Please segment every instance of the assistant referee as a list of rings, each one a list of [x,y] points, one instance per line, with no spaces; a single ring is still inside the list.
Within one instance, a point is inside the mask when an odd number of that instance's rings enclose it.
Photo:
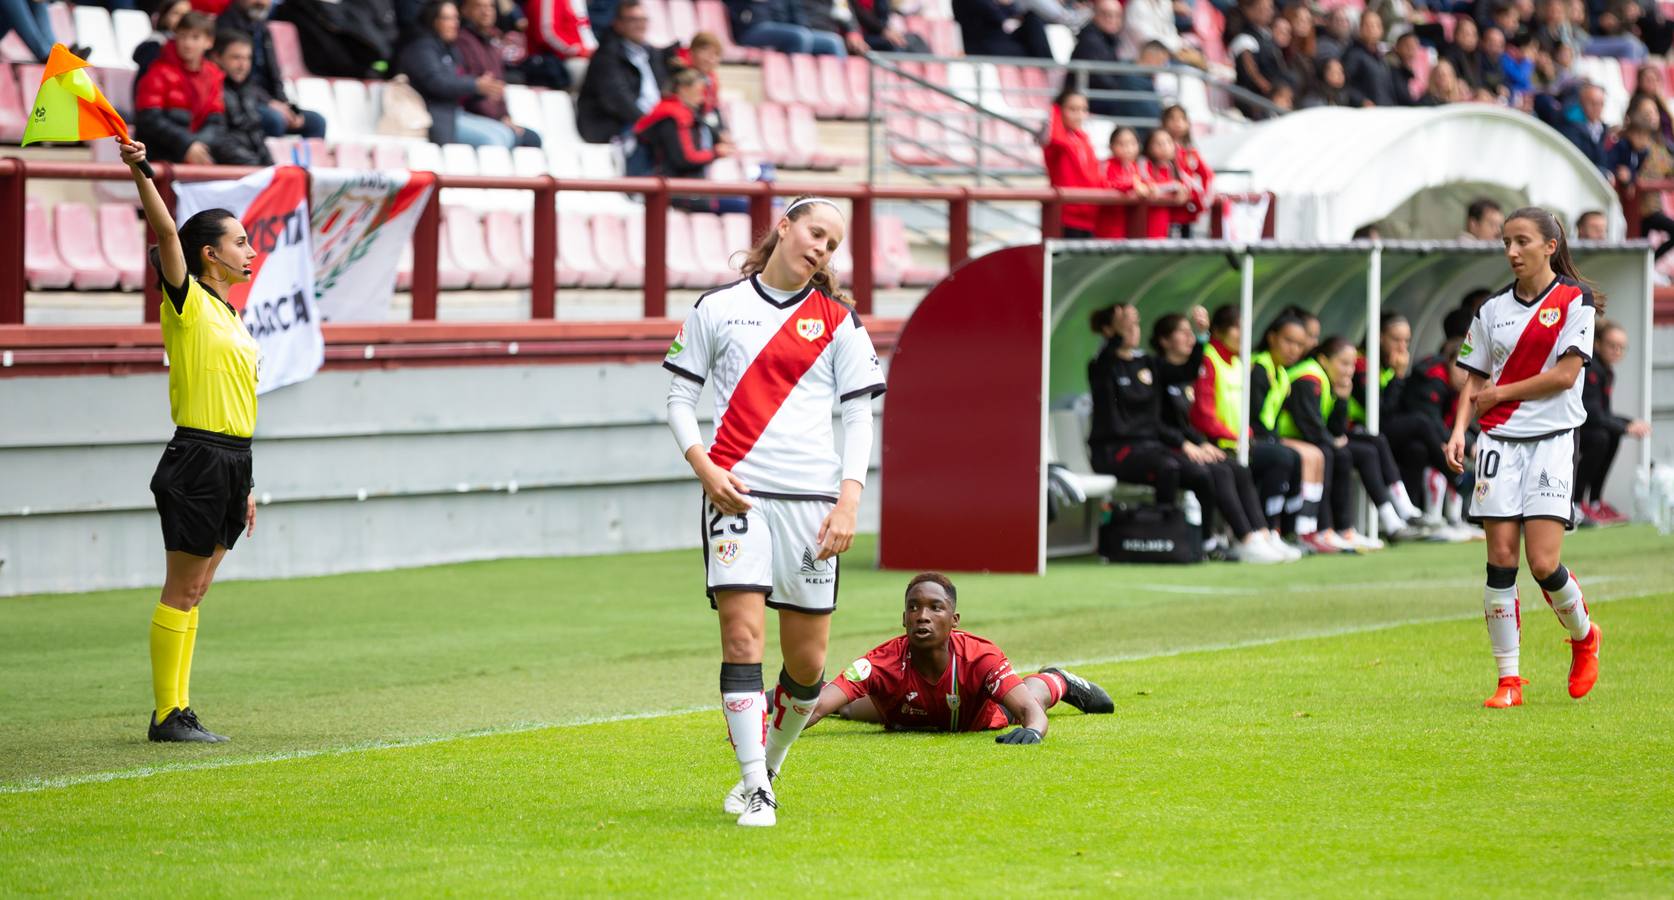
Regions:
[[[149,642],[155,705],[148,727],[148,740],[160,742],[220,742],[228,740],[201,725],[189,702],[189,681],[201,603],[224,556],[242,533],[253,534],[255,520],[251,444],[256,419],[259,347],[228,300],[231,285],[249,282],[256,253],[237,217],[223,208],[195,213],[178,229],[152,181],[138,168],[145,159],[145,145],[118,140],[123,161],[131,167],[149,225],[158,240],[151,259],[159,271],[164,295],[160,318],[169,367],[169,401],[176,432],[165,449],[150,484],[161,519],[166,555],[166,579],[151,621]]]

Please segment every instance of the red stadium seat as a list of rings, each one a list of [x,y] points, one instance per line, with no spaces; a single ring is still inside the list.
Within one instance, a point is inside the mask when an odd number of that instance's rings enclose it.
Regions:
[[[694,245],[690,216],[682,210],[669,210],[666,246],[667,250],[666,258],[668,277],[669,287],[705,288],[713,286],[714,282],[697,257]]]
[[[756,108],[759,116],[761,140],[770,151],[777,148],[772,160],[782,166],[795,169],[808,168],[811,164],[811,147],[793,144],[787,115],[784,107],[776,103],[764,103]]]
[[[641,0],[641,5],[649,19],[645,42],[652,47],[666,47],[674,42],[675,36],[672,29],[666,0]]]
[[[724,244],[732,254],[754,246],[754,239],[751,232],[751,223],[749,215],[745,213],[729,213],[721,215]],[[730,266],[731,260],[729,256],[729,267],[734,273],[732,277],[737,278],[736,269]]]
[[[444,224],[438,243],[438,284],[440,290],[462,290],[470,286],[470,273],[458,266],[452,255],[450,245]]]
[[[822,90],[819,68],[815,57],[807,54],[792,54],[789,58],[791,69],[791,87],[792,99],[779,101],[787,103],[797,102],[820,110],[828,117],[841,115],[842,109],[832,109],[827,105],[828,99]],[[768,76],[764,70],[764,79]]]
[[[133,68],[111,67],[95,69],[93,77],[103,93],[120,115],[129,120],[133,117],[132,102],[137,71]]]
[[[15,32],[9,32],[0,42],[0,63],[25,63],[34,62],[34,57],[22,40]]]
[[[16,79],[19,86],[21,103],[26,111],[31,109],[33,100],[40,86],[45,66],[40,64],[28,63],[17,65],[16,70]]]
[[[335,150],[335,162],[338,167],[360,171],[365,171],[373,168],[371,148],[364,144],[349,142],[336,143]]]
[[[73,15],[68,4],[61,2],[49,3],[48,14],[56,41],[70,47],[81,42]]]
[[[812,110],[808,107],[800,104],[786,108],[790,141],[797,146],[809,148],[807,163],[810,168],[821,170],[834,170],[845,164],[857,161],[839,155],[817,149],[820,145],[817,126]]]
[[[74,274],[59,254],[47,210],[40,202],[29,197],[26,201],[25,228],[25,270],[30,287],[37,290],[67,288],[73,283]]]
[[[697,12],[691,0],[668,0],[668,7],[670,30],[675,41],[684,46],[689,46],[692,38],[700,29],[698,25]]]
[[[21,140],[30,111],[24,105],[26,100],[22,95],[9,64],[0,63],[0,140],[9,143],[16,143]]]
[[[698,268],[706,278],[709,285],[720,285],[735,279],[734,270],[728,266],[728,258],[733,249],[727,245],[722,226],[721,216],[711,213],[689,213],[687,217],[691,229],[693,250]]]
[[[797,90],[792,58],[788,55],[769,51],[763,57],[761,75],[764,100],[774,103],[785,103],[796,102],[801,98]]]
[[[586,216],[559,212],[557,272],[559,283],[566,286],[599,288],[611,286],[615,273],[600,261],[593,241],[593,234]]]
[[[486,213],[483,220],[486,250],[490,265],[507,274],[507,286],[520,289],[529,287],[532,268],[530,254],[525,252],[522,236],[524,216],[508,210],[497,210]]]
[[[268,26],[283,78],[296,79],[312,76],[304,62],[298,34],[294,24],[285,21],[269,20]]]
[[[444,209],[443,236],[455,265],[467,273],[471,287],[478,289],[497,289],[506,287],[509,279],[507,270],[494,264],[487,248],[483,223],[475,211],[461,207],[449,207]]]
[[[851,109],[858,118],[866,118],[869,112],[870,98],[870,66],[864,58],[850,55],[845,62],[845,76],[852,105]]]
[[[265,139],[265,144],[275,165],[296,165],[295,152],[301,140],[290,137],[269,137]]]
[[[778,163],[778,157],[772,153],[764,142],[757,107],[744,100],[723,101],[724,116],[734,143],[741,157],[758,160],[765,159]]]
[[[119,272],[106,260],[99,243],[95,217],[91,208],[83,203],[66,202],[56,205],[54,220],[54,230],[61,257],[72,273],[72,284],[76,290],[93,291],[111,290],[119,285]]]
[[[740,46],[734,42],[730,30],[730,18],[723,0],[696,0],[695,7],[697,25],[702,30],[714,33],[721,41],[724,61],[732,64],[756,62],[760,61],[763,52],[758,49]]]
[[[133,291],[143,289],[146,272],[146,244],[144,226],[138,216],[136,208],[128,204],[104,203],[98,207],[98,218],[100,241],[107,263],[119,272],[119,286],[124,290]]]
[[[816,58],[820,79],[820,88],[836,117],[851,119],[864,118],[866,103],[863,94],[857,97],[849,87],[845,58],[825,55]]]
[[[928,286],[939,282],[947,273],[946,267],[941,265],[916,265],[913,260],[903,220],[895,216],[878,216],[875,232],[880,247],[890,258],[892,267],[898,271],[903,284],[911,286]]]
[[[396,143],[382,142],[374,145],[372,161],[374,168],[381,171],[405,170],[408,166],[408,158],[406,148]]]
[[[595,252],[602,265],[609,266],[614,260],[613,284],[619,288],[640,288],[643,284],[644,271],[643,256],[643,221],[612,214],[599,214],[592,217],[589,223]],[[634,243],[630,238],[630,230],[638,232],[641,250],[637,264],[630,250]]]

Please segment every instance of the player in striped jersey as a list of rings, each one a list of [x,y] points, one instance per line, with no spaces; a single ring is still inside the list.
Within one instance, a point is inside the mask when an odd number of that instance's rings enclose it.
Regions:
[[[1474,411],[1481,431],[1476,443],[1476,486],[1470,502],[1469,517],[1482,522],[1488,538],[1485,613],[1500,684],[1484,705],[1500,709],[1521,704],[1523,679],[1519,677],[1520,607],[1516,584],[1520,542],[1548,604],[1571,634],[1572,657],[1568,687],[1571,697],[1583,698],[1596,682],[1600,631],[1591,621],[1579,584],[1559,560],[1564,531],[1573,526],[1573,494],[1576,475],[1576,431],[1585,421],[1580,374],[1592,355],[1596,296],[1574,267],[1561,224],[1544,208],[1517,209],[1505,222],[1501,238],[1516,281],[1481,305],[1459,352],[1458,365],[1469,374],[1446,450],[1448,465],[1463,472],[1465,435]]]
[[[722,805],[744,825],[775,825],[777,803],[771,781],[812,712],[822,687],[831,614],[837,602],[838,556],[849,549],[873,445],[872,399],[884,391],[882,371],[869,336],[839,290],[829,265],[847,226],[836,204],[821,197],[801,197],[792,202],[776,225],[744,258],[742,280],[703,295],[672,344],[663,365],[673,374],[668,401],[671,430],[703,488],[702,531],[710,602],[719,614],[723,651],[721,686],[723,710],[742,776]],[[763,691],[762,664],[766,606],[778,610],[783,664],[778,681],[787,702],[767,727],[768,702]],[[715,390],[715,439],[706,449],[695,414],[699,391],[711,379]],[[844,429],[842,453],[833,449],[832,412],[840,403]]]

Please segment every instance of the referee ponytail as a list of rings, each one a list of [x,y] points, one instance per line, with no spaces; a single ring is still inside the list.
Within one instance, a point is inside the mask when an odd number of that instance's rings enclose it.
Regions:
[[[777,228],[770,228],[752,248],[746,252],[739,270],[742,275],[750,276],[762,273],[777,247],[779,239]],[[810,281],[815,288],[827,296],[845,305],[852,306],[851,298],[840,287],[836,276],[830,267],[829,256],[827,261],[811,275]],[[801,195],[792,199],[787,208],[786,219],[793,222],[808,214],[813,207],[831,203],[813,195]],[[810,199],[820,200],[816,203],[804,203]]]
[[[238,217],[227,209],[214,208],[200,211],[189,218],[179,227],[178,234],[185,263],[188,274],[195,277],[201,276],[203,267],[202,248],[217,246],[226,232],[226,223],[230,220],[236,222]],[[162,267],[159,249],[153,245],[149,250],[148,259],[161,278]]]
[[[1572,279],[1592,292],[1595,307],[1599,316],[1605,312],[1606,297],[1595,285],[1580,274],[1571,256],[1564,227],[1552,213],[1543,208],[1531,206],[1518,209],[1505,218],[1507,222],[1517,219],[1523,219],[1533,223],[1543,239],[1549,241],[1556,241],[1556,248],[1550,259],[1552,270],[1558,275]]]

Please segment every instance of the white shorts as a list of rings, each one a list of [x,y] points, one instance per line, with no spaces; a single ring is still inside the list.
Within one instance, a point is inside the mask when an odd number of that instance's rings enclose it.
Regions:
[[[751,496],[751,509],[741,516],[725,516],[704,499],[702,520],[707,576],[707,592],[713,608],[717,592],[754,591],[766,594],[768,607],[827,615],[835,609],[838,584],[838,558],[817,559],[819,527],[835,504],[819,499],[775,499]]]
[[[1468,516],[1473,521],[1492,518],[1509,519],[1554,519],[1573,527],[1573,495],[1576,465],[1576,433],[1572,430],[1539,440],[1521,441],[1498,439],[1486,434],[1478,435],[1475,446],[1475,487],[1472,493]]]

